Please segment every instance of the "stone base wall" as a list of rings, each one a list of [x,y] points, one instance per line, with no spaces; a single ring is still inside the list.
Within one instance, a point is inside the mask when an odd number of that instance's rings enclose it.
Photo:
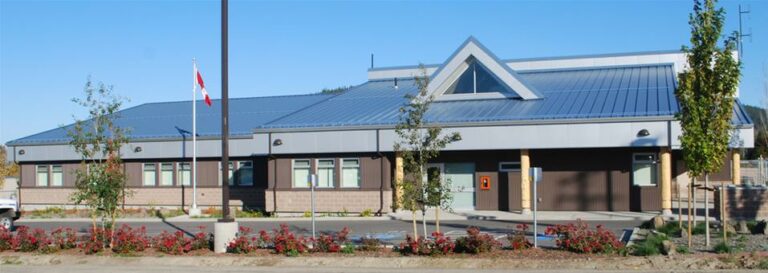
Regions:
[[[370,210],[377,213],[381,206],[380,199],[380,191],[315,191],[316,212],[342,212],[359,213],[365,210]],[[277,208],[275,210],[275,198],[272,191],[268,190],[265,193],[265,202],[267,211],[288,212],[300,213],[310,211],[311,205],[310,191],[281,191],[279,190],[275,192],[277,202],[276,203]],[[392,196],[392,191],[384,191],[382,213],[391,212]]]
[[[762,187],[727,187],[724,192],[725,206],[725,215],[728,220],[759,220],[768,219],[768,188]],[[720,219],[724,219],[721,216],[720,188],[714,193],[715,207],[715,215]]]

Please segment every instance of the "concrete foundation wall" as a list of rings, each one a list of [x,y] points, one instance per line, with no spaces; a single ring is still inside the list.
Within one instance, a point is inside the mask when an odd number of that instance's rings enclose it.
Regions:
[[[762,187],[749,188],[745,187],[726,187],[724,196],[726,209],[725,216],[730,220],[761,220],[768,219],[768,188]],[[720,193],[719,188],[715,193],[715,214],[719,219],[723,219],[720,214],[721,210]]]
[[[383,207],[381,201],[381,196],[379,190],[373,191],[329,191],[323,190],[315,192],[317,212],[340,212],[344,211],[352,213],[358,213],[366,210],[370,210],[376,213],[381,208],[383,213],[391,211],[392,191],[383,191]],[[311,205],[310,191],[299,191],[295,190],[287,191],[279,191],[272,192],[270,191],[266,192],[266,211],[291,212],[301,212],[310,211]]]

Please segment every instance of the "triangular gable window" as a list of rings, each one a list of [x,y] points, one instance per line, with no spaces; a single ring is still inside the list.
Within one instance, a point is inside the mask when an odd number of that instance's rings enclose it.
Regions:
[[[469,61],[467,68],[457,79],[443,94],[475,94],[477,93],[508,92],[506,88],[499,82],[497,78],[492,75],[483,65],[479,63],[474,58]]]

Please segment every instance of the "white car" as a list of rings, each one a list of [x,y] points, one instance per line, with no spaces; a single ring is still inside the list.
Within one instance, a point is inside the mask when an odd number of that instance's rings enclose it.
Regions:
[[[8,230],[12,230],[14,220],[18,218],[18,202],[16,199],[12,199],[0,198],[0,225]]]

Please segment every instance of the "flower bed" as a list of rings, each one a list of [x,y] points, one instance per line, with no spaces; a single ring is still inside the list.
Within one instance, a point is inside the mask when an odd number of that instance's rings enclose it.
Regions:
[[[604,228],[598,224],[594,230],[590,229],[585,222],[578,220],[577,222],[564,225],[558,225],[547,227],[545,233],[549,235],[553,235],[557,236],[556,245],[560,248],[573,252],[580,253],[622,254],[625,254],[625,247],[610,230]]]

